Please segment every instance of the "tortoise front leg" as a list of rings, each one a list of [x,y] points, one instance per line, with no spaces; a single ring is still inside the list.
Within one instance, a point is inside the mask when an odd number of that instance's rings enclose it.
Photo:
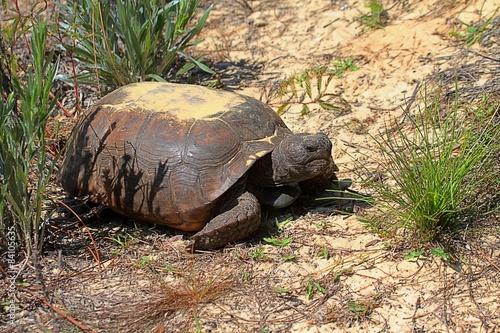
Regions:
[[[193,249],[211,249],[221,247],[229,243],[241,240],[255,233],[259,227],[261,219],[261,210],[260,205],[256,197],[249,192],[244,192],[236,198],[232,200],[232,208],[223,209],[228,205],[221,206],[221,213],[209,221],[203,229],[191,237]]]

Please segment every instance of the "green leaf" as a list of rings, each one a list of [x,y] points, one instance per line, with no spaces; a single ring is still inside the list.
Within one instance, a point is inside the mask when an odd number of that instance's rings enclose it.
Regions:
[[[191,70],[196,67],[196,64],[195,64],[191,62],[187,62],[174,74],[177,76],[181,76]]]
[[[279,293],[288,293],[292,290],[289,288],[276,287],[275,290]]]
[[[206,72],[210,74],[215,74],[215,72],[207,66],[200,62],[196,59],[185,53],[180,51],[177,51],[177,55],[178,54],[182,56],[196,64],[199,68]]]
[[[291,105],[287,103],[282,104],[277,110],[277,114],[279,115],[282,115],[284,113],[289,109]]]
[[[317,82],[316,80],[317,85],[317,89],[318,93],[321,93],[322,91],[322,83],[323,75],[321,72],[317,77]]]
[[[281,240],[280,240],[276,238],[263,238],[264,241],[268,243],[273,245],[282,247],[286,246],[290,244],[292,240],[292,237],[288,237]]]
[[[175,268],[170,265],[169,263],[165,262],[164,263],[164,268],[163,270],[170,273],[175,273]]]
[[[279,222],[277,218],[276,217],[275,223],[278,230],[279,232],[283,231],[284,227],[288,224],[294,220],[292,219],[294,218],[290,217],[288,218],[282,222]]]
[[[310,300],[311,299],[312,299],[317,290],[318,291],[324,294],[326,293],[326,290],[317,282],[313,280],[315,279],[310,278],[307,280],[306,287],[306,294]]]
[[[310,100],[311,99],[313,98],[312,95],[311,79],[310,75],[306,75],[305,78],[305,86],[306,92]]]
[[[424,249],[419,249],[421,250],[412,250],[407,254],[403,257],[406,259],[413,259],[417,258],[423,254],[424,253]]]
[[[320,106],[322,108],[326,110],[338,110],[339,108],[330,103],[326,102],[322,100],[318,100],[317,102]]]
[[[301,112],[301,115],[306,115],[310,113],[310,109],[308,105],[307,104],[303,104]]]
[[[324,294],[325,292],[326,294],[326,290],[317,282],[314,282],[314,285],[316,289],[317,290]]]
[[[439,246],[439,247],[431,249],[431,253],[438,257],[440,257],[443,259],[448,260],[452,259],[452,257],[450,253],[446,252],[444,248],[441,246]]]
[[[353,312],[356,313],[365,313],[367,310],[368,309],[364,306],[359,305],[359,302],[357,301],[348,301],[348,309]]]
[[[165,79],[160,76],[156,74],[149,74],[145,76],[148,78],[150,78],[158,82],[168,82]]]
[[[31,284],[27,282],[18,281],[17,283],[16,281],[16,285],[20,286],[21,287],[29,287]]]

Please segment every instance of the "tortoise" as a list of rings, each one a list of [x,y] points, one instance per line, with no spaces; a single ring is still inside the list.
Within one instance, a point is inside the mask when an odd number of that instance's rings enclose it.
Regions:
[[[332,159],[332,143],[324,133],[312,134],[305,133],[293,134],[273,109],[256,99],[231,92],[193,85],[153,82],[140,82],[121,87],[101,99],[80,117],[70,135],[59,176],[62,187],[71,195],[76,197],[90,195],[113,211],[135,219],[192,232],[196,231],[190,242],[193,249],[213,249],[244,239],[257,231],[261,220],[261,204],[279,208],[292,204],[301,193],[300,186],[309,181],[330,186],[336,179],[335,174],[338,170]]]

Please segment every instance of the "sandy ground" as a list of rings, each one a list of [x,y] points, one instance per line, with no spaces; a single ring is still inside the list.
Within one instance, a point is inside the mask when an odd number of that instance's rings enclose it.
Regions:
[[[15,332],[45,332],[59,326],[62,332],[79,332],[66,318],[74,318],[81,326],[100,332],[495,332],[500,331],[500,249],[489,246],[498,240],[498,232],[482,238],[452,263],[433,256],[405,259],[407,251],[392,246],[390,241],[371,233],[355,216],[339,214],[332,205],[296,206],[281,212],[268,212],[267,220],[257,235],[246,242],[230,245],[219,251],[191,254],[185,252],[182,237],[177,232],[114,218],[89,222],[86,228],[76,224],[61,224],[49,234],[49,245],[41,263],[47,286],[46,295],[36,281],[21,294],[25,303],[18,315],[18,326],[8,328]],[[383,1],[387,14],[384,28],[369,31],[360,19],[361,14],[370,12],[363,1],[310,0],[252,1],[217,0],[203,34],[204,40],[195,50],[214,63],[220,83],[226,88],[258,98],[265,98],[275,84],[288,76],[342,59],[353,58],[359,70],[345,72],[342,77],[333,79],[328,88],[343,109],[327,111],[311,104],[310,114],[301,115],[301,105],[294,105],[282,116],[293,132],[326,132],[334,143],[334,158],[339,168],[339,178],[354,178],[354,189],[362,191],[352,171],[354,160],[378,161],[369,134],[376,135],[388,118],[401,116],[416,87],[430,75],[482,59],[479,47],[469,51],[450,37],[450,32],[460,27],[459,21],[472,22],[491,16],[500,5],[500,1]],[[262,237],[291,238],[290,245],[277,246],[266,243]],[[41,299],[51,302],[62,313],[54,314]],[[474,84],[480,85],[492,77],[477,75]],[[280,100],[274,97],[267,102],[279,106]]]

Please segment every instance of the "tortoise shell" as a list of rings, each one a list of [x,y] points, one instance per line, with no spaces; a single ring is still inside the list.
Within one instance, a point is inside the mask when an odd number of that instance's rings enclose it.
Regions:
[[[192,85],[152,82],[143,82],[124,86],[107,95],[80,117],[72,132],[60,173],[61,184],[72,196],[96,195],[97,199],[116,212],[138,219],[187,231],[199,231],[212,217],[220,197],[245,176],[256,160],[271,152],[281,141],[291,133],[279,116],[268,106],[255,99],[230,92]]]

